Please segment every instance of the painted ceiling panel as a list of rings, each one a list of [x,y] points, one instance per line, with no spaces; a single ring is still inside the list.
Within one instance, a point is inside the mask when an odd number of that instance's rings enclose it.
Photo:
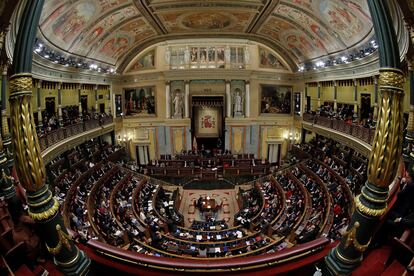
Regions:
[[[221,37],[225,36],[249,38],[253,40],[262,38],[269,42],[269,47],[281,47],[282,52],[288,52],[287,57],[296,63],[305,62],[309,60],[341,51],[354,46],[363,41],[373,28],[367,5],[365,0],[234,0],[219,1],[191,0],[186,1],[170,0],[46,0],[39,26],[40,36],[56,48],[74,55],[93,59],[114,65],[122,63],[139,53],[131,53],[143,42],[160,41],[161,37],[178,39],[182,36],[194,35],[194,37],[213,36]]]
[[[236,11],[228,11],[209,9],[208,10],[196,12],[192,11],[178,11],[161,13],[159,16],[163,23],[169,33],[176,32],[218,32],[216,31],[225,32],[245,32],[246,29],[254,14],[250,12]]]
[[[340,51],[356,44],[368,35],[372,28],[372,23],[370,18],[366,1],[357,1],[341,0],[337,1],[325,0],[296,0],[292,1],[281,1],[267,20],[260,29],[259,33],[266,35],[271,35],[287,48],[292,51],[299,61],[304,61],[316,58],[320,56]],[[279,25],[284,24],[279,21],[290,23],[288,29],[275,27],[275,22]],[[274,21],[276,17],[278,21]]]

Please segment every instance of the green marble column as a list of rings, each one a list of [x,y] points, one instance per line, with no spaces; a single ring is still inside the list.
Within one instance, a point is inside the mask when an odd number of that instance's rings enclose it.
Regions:
[[[375,228],[378,224],[381,216],[386,212],[389,186],[395,178],[402,152],[403,115],[404,77],[401,68],[398,45],[393,23],[386,0],[368,0],[371,16],[379,46],[380,74],[378,83],[380,94],[377,126],[368,165],[368,178],[366,183],[363,187],[360,195],[355,198],[355,209],[347,230],[338,246],[330,251],[325,260],[330,275],[347,275],[360,265],[363,258],[363,253],[369,245]]]
[[[89,258],[75,246],[64,225],[59,209],[58,201],[53,196],[45,182],[46,173],[39,145],[31,104],[33,80],[31,73],[33,48],[39,20],[44,0],[28,1],[23,11],[15,46],[13,58],[13,74],[10,80],[10,105],[12,132],[12,139],[16,170],[20,181],[27,193],[28,212],[31,218],[35,220],[41,240],[46,243],[46,248],[54,257],[54,262],[65,275],[83,275],[88,272],[90,264]]]

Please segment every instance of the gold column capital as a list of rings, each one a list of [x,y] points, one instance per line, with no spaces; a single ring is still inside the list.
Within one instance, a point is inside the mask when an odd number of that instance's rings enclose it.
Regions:
[[[395,89],[399,90],[403,90],[404,80],[404,75],[402,71],[398,69],[392,68],[381,68],[380,71],[379,79],[379,83],[380,87],[387,88]]]
[[[18,92],[27,91],[32,91],[32,75],[29,73],[23,73],[21,74],[16,74],[12,76],[11,76],[9,84],[10,94],[11,96],[16,93]]]

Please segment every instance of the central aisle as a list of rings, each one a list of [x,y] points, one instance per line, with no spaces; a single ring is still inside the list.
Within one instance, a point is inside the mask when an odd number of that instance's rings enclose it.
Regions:
[[[239,207],[237,201],[236,194],[236,189],[205,190],[183,190],[182,199],[180,206],[179,211],[184,217],[184,221],[185,227],[190,227],[194,220],[202,221],[203,219],[200,214],[199,210],[194,205],[197,200],[201,197],[209,197],[215,199],[216,203],[218,204],[222,203],[222,208],[218,212],[217,216],[217,220],[224,220],[230,228],[234,223],[234,215],[239,211]]]

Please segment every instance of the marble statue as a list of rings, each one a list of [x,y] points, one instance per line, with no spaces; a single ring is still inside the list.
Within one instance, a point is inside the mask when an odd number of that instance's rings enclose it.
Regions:
[[[168,66],[170,63],[171,53],[171,49],[168,47],[167,46],[165,53],[165,62]]]
[[[183,105],[182,94],[180,89],[176,89],[175,91],[175,95],[173,100],[174,108],[174,118],[182,118],[183,112]]]
[[[237,88],[234,93],[234,103],[233,101],[234,106],[233,108],[234,112],[234,116],[242,116],[243,114],[243,101],[240,89]]]

